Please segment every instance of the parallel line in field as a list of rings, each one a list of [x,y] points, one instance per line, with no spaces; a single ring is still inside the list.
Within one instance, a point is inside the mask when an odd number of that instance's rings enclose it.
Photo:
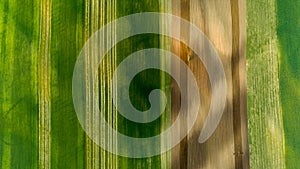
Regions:
[[[51,129],[51,112],[50,79],[50,72],[51,68],[50,61],[50,53],[51,31],[51,12],[52,0],[41,0],[40,3],[41,8],[40,9],[40,28],[39,41],[38,72],[38,88],[39,110],[39,167],[43,169],[51,169],[51,153],[50,155],[51,149],[50,137]]]
[[[91,0],[85,0],[84,15],[84,41],[87,41],[90,35],[90,29],[89,24],[90,26],[90,20],[91,10],[90,8],[91,4]],[[89,105],[90,99],[89,82],[90,79],[88,77],[90,76],[86,75],[85,81],[86,89],[86,104],[87,106],[85,107],[86,113],[85,119],[86,123],[85,126],[87,131],[89,131],[91,130],[90,121],[90,109]],[[92,141],[87,135],[85,138],[85,168],[88,169],[92,169]],[[88,72],[89,72],[89,51],[86,51],[87,54],[85,62],[85,71]]]

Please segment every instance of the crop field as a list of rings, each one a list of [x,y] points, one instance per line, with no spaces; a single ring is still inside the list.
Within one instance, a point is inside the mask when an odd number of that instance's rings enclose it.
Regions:
[[[82,48],[92,34],[108,23],[120,17],[135,13],[148,12],[155,12],[178,13],[182,16],[186,14],[184,2],[193,2],[198,5],[195,0],[130,0],[0,0],[0,169],[33,169],[37,168],[50,169],[56,169],[141,168],[184,168],[189,165],[196,166],[197,160],[181,159],[183,153],[188,159],[193,153],[191,147],[184,149],[183,143],[189,139],[193,139],[192,134],[181,143],[182,147],[156,156],[144,158],[131,158],[114,155],[102,149],[86,134],[79,122],[74,109],[72,94],[72,81],[74,66]],[[213,8],[222,2],[227,5],[233,2],[241,2],[246,3],[246,27],[247,31],[246,54],[246,76],[248,139],[250,163],[250,169],[298,169],[300,165],[300,120],[298,111],[300,111],[300,1],[280,0],[200,0],[198,4],[205,6],[206,12],[195,14],[189,12],[189,18],[198,24],[198,17],[204,20],[216,15],[208,10],[221,14],[228,9]],[[90,66],[92,70],[96,69],[100,72],[95,77],[100,81],[96,89],[88,85],[87,90],[92,90],[94,94],[85,96],[91,106],[87,106],[87,112],[91,112],[98,108],[92,104],[101,101],[99,108],[105,115],[106,121],[119,132],[133,137],[142,138],[157,135],[171,125],[173,118],[172,105],[168,103],[161,117],[147,124],[129,121],[118,113],[110,101],[113,97],[107,93],[111,88],[111,81],[112,73],[125,57],[134,52],[147,48],[163,48],[167,50],[172,50],[170,46],[172,39],[163,36],[151,34],[133,36],[118,43],[106,56],[100,69],[95,65]],[[151,106],[147,96],[154,89],[162,89],[165,93],[169,103],[172,99],[172,77],[163,71],[150,70],[139,73],[130,84],[130,100],[139,111],[146,111]],[[220,155],[224,157],[224,161],[232,160],[222,167],[235,168],[228,163],[234,162],[235,152],[230,152],[234,141],[229,139]],[[187,160],[187,166],[178,166],[179,161],[173,159]],[[183,13],[176,11],[175,2],[181,4]],[[201,11],[200,7],[191,5],[187,10]],[[210,163],[213,155],[198,161]],[[215,150],[215,147],[194,147],[204,150]],[[220,26],[219,30],[226,31],[226,26],[216,24],[212,26]],[[86,128],[94,132],[94,127],[87,124]],[[116,143],[110,140],[107,145],[113,147]],[[160,60],[162,68],[168,60]],[[94,118],[91,114],[87,114],[87,120]],[[173,156],[175,151],[181,154],[177,157]],[[205,165],[213,169],[213,163]],[[228,159],[222,153],[229,153]],[[212,139],[211,143],[218,144],[218,142]],[[215,36],[215,41],[219,42],[219,37]],[[232,115],[224,119],[232,120]],[[202,163],[198,168],[205,168]],[[222,49],[227,50],[225,43]],[[223,122],[221,128],[227,124]],[[165,28],[162,23],[161,29]],[[225,139],[227,134],[223,133]]]

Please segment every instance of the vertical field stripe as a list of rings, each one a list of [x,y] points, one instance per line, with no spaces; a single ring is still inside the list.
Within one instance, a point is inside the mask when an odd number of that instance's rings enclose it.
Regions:
[[[278,47],[277,34],[276,30],[277,24],[276,12],[277,12],[276,0],[255,0],[251,1],[247,1],[247,105],[248,117],[249,137],[250,159],[250,165],[252,169],[261,168],[268,169],[281,168],[279,169],[285,168],[284,143],[283,118],[279,97],[279,80],[278,76],[279,72]]]
[[[50,72],[51,68],[50,63],[50,53],[51,31],[51,8],[52,4],[51,0],[41,0],[40,3],[41,7],[40,12],[40,40],[39,44],[38,69],[38,88],[39,110],[39,168],[46,169],[50,169],[51,165],[50,160],[51,156],[50,152],[51,152],[50,138],[51,126],[51,112],[50,79]]]

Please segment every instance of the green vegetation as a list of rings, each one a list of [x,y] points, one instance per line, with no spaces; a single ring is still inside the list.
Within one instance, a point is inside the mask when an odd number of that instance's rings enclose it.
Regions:
[[[110,0],[106,1],[92,0],[51,0],[40,1],[36,0],[0,0],[0,169],[15,168],[29,169],[38,168],[70,169],[95,168],[170,168],[170,153],[149,158],[137,159],[118,157],[103,150],[95,144],[85,134],[77,119],[72,100],[72,78],[74,65],[77,57],[86,40],[103,25],[117,18],[134,13],[149,11],[160,11],[169,12],[170,2],[155,0]],[[297,112],[300,108],[300,1],[284,0],[247,0],[247,88],[250,158],[251,168],[255,169],[259,168],[268,169],[280,168],[295,169],[299,168],[300,162],[297,158],[300,156],[300,124]],[[99,75],[102,80],[100,86],[108,87],[105,91],[99,92],[100,98],[108,100],[109,79],[104,74],[112,71],[129,53],[146,48],[155,47],[164,48],[168,40],[156,35],[146,35],[129,38],[119,43],[108,55],[104,63],[105,67]],[[136,76],[129,89],[136,92],[129,96],[137,109],[144,110],[150,106],[147,97],[151,89],[160,88],[170,94],[170,77],[159,71],[152,70],[142,72]],[[102,105],[108,121],[120,132],[137,137],[145,137],[157,134],[166,127],[170,121],[170,106],[162,117],[147,125],[134,123],[123,118],[110,105]],[[49,104],[48,110],[42,110]],[[114,116],[107,116],[111,111]]]
[[[72,79],[75,62],[83,45],[88,38],[103,25],[117,18],[134,13],[148,11],[165,11],[165,2],[147,0],[125,1],[71,0],[62,1],[54,0],[50,1],[26,0],[22,1],[12,0],[5,0],[0,2],[0,110],[0,168],[55,168],[59,169],[106,168],[158,168],[170,166],[169,156],[166,154],[144,159],[133,159],[118,157],[103,150],[95,144],[85,134],[77,119],[72,100]],[[152,47],[164,47],[164,39],[156,35],[146,35],[148,36],[130,38],[122,42],[108,54],[99,75],[101,79],[100,86],[108,88],[99,92],[100,99],[108,100],[109,80],[107,74],[113,71],[118,63],[127,55],[137,50]],[[149,105],[147,99],[150,89],[161,88],[169,93],[165,87],[170,81],[170,77],[161,72],[152,70],[140,73],[131,84],[131,91],[138,91],[131,95],[133,104],[139,109],[147,109]],[[121,132],[138,137],[143,137],[158,134],[167,124],[170,108],[166,111],[162,117],[148,125],[137,124],[117,116],[110,103],[109,105],[103,105],[108,121]]]
[[[299,168],[300,164],[299,158],[300,154],[300,120],[299,116],[300,106],[300,9],[300,1],[284,0],[277,0],[277,4],[278,8],[277,12],[278,24],[278,33],[280,56],[280,71],[279,75],[280,81],[280,92],[283,114],[285,134],[286,163],[287,169],[295,169]]]
[[[35,1],[29,0],[19,1],[15,0],[5,1],[0,1],[0,88],[0,168],[6,169],[11,168],[23,168],[25,169],[38,168],[38,121],[37,68],[38,41],[39,25],[39,9],[34,7],[37,5]]]
[[[247,105],[249,136],[250,158],[250,167],[254,169],[266,169],[285,168],[284,143],[284,135],[282,113],[280,103],[279,81],[278,76],[279,71],[278,64],[278,46],[277,35],[276,0],[252,0],[247,2]]]

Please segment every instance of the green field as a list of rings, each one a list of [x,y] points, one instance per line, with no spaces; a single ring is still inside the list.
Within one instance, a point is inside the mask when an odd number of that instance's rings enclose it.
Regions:
[[[76,59],[85,42],[91,34],[107,23],[119,17],[145,11],[170,12],[170,1],[148,0],[110,0],[106,1],[90,0],[51,0],[40,1],[36,0],[0,0],[0,169],[19,168],[23,169],[46,168],[60,169],[105,168],[170,168],[170,153],[163,154],[149,158],[133,159],[113,155],[103,150],[98,146],[85,134],[80,125],[73,107],[72,96],[72,76]],[[252,169],[274,169],[279,168],[296,169],[300,168],[300,123],[298,111],[300,111],[300,1],[284,0],[247,0],[247,104],[249,131],[250,165]],[[134,90],[136,94],[130,96],[136,107],[141,110],[145,110],[150,107],[146,97],[152,89],[161,88],[169,94],[170,77],[158,71],[141,72],[132,83],[130,90]],[[102,71],[111,72],[120,61],[127,55],[140,49],[152,47],[165,47],[166,38],[155,35],[134,36],[119,43],[105,62],[107,66]],[[170,123],[170,106],[164,115],[156,121],[147,125],[133,123],[117,115],[115,110],[113,117],[106,119],[120,132],[137,137],[145,137],[157,134]],[[100,86],[109,88],[107,77],[100,73],[98,77],[105,81]],[[111,110],[112,105],[101,105],[105,113]],[[99,94],[102,99],[109,99],[106,91]],[[142,82],[148,84],[144,88],[140,88]],[[119,124],[124,124],[128,127],[118,128]],[[142,127],[147,132],[140,132]]]
[[[280,79],[280,94],[282,106],[284,123],[285,137],[286,161],[286,165],[287,169],[296,169],[300,167],[300,163],[299,159],[300,153],[300,120],[299,116],[300,106],[300,9],[300,1],[284,0],[277,0],[277,4],[278,8],[277,12],[278,24],[277,31],[279,43],[280,61],[279,67],[280,67],[279,77]]]

